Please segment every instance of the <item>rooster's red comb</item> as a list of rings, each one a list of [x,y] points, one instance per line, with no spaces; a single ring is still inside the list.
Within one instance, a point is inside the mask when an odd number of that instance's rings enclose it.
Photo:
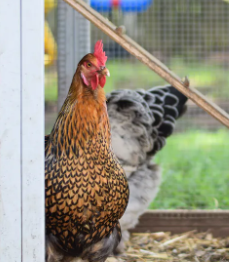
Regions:
[[[98,40],[100,41],[97,41],[94,47],[94,56],[98,59],[102,66],[105,66],[105,64],[107,60],[107,56],[106,56],[104,51],[103,50],[103,45],[102,40]]]

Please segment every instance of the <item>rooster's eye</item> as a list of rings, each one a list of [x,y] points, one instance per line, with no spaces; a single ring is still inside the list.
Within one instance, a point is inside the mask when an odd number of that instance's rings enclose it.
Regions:
[[[91,67],[91,63],[87,63],[87,67]]]

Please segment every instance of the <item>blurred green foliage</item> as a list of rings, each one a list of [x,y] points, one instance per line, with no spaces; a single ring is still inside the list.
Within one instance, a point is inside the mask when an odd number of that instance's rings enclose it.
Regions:
[[[167,144],[163,150],[156,155],[156,162],[162,167],[163,173],[163,181],[159,192],[154,202],[150,206],[151,209],[214,209],[218,208],[223,209],[229,209],[229,151],[227,147],[229,139],[229,135],[228,130],[220,130],[214,133],[197,131],[190,131],[187,133],[175,134],[167,140]]]
[[[229,98],[229,75],[226,69],[216,65],[199,63],[189,65],[180,59],[175,58],[171,60],[169,68],[181,77],[188,76],[191,82],[191,86],[201,90],[206,95],[217,98]],[[108,93],[116,89],[132,89],[149,88],[154,86],[166,84],[161,78],[141,63],[137,61],[134,64],[127,61],[118,61],[112,60],[107,62],[107,66],[111,74],[111,78],[107,78],[107,82],[105,88],[105,92]],[[57,100],[57,77],[55,72],[48,72],[45,76],[45,98],[46,102]]]

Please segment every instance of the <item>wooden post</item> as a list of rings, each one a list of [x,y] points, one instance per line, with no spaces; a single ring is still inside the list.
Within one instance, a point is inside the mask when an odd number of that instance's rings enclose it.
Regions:
[[[10,261],[19,262],[43,262],[45,253],[44,242],[44,166],[44,32],[44,5],[43,1],[38,1],[23,0],[19,1],[1,1],[0,6],[0,93],[1,100],[0,103],[0,262],[6,262]]]

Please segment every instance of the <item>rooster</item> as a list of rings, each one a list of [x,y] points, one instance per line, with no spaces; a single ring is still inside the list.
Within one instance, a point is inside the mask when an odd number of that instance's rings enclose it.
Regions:
[[[46,219],[46,262],[52,262],[56,261],[65,262],[78,258],[90,262],[104,262],[117,246],[121,238],[121,232],[119,221],[127,206],[129,194],[128,184],[123,170],[112,150],[111,143],[110,127],[107,110],[105,94],[103,88],[106,82],[106,76],[109,76],[109,72],[105,65],[107,58],[103,49],[102,40],[95,43],[94,52],[84,56],[79,63],[66,99],[59,113],[50,135],[45,137],[45,197]]]
[[[184,114],[187,108],[186,104],[187,98],[181,93],[173,87],[168,85],[163,87],[156,87],[146,91],[142,90],[138,91],[128,90],[113,91],[111,94],[107,95],[107,105],[109,117],[111,125],[112,143],[113,149],[124,169],[126,174],[130,190],[130,197],[128,206],[120,222],[122,230],[122,240],[116,251],[118,253],[123,252],[125,247],[125,243],[129,238],[129,234],[128,230],[134,227],[138,222],[139,217],[147,208],[158,192],[161,178],[160,168],[151,161],[156,153],[164,147],[167,138],[173,133],[176,120]]]

